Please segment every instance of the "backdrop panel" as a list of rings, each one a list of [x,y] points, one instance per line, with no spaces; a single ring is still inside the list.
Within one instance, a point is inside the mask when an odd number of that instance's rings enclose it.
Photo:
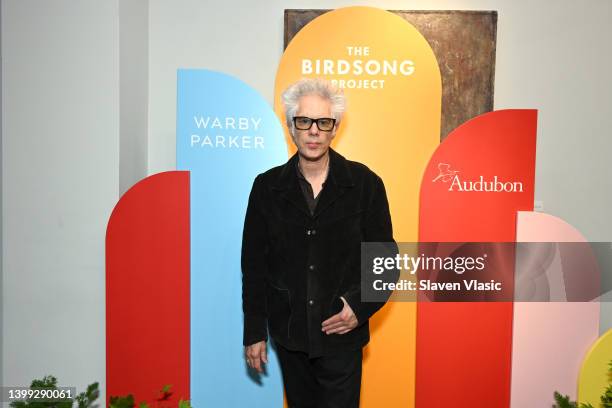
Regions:
[[[108,222],[106,238],[106,361],[107,405],[110,396],[133,394],[136,402],[147,401],[150,405],[160,396],[159,392],[165,384],[171,384],[173,394],[167,403],[174,405],[181,399],[189,399],[189,361],[190,351],[189,328],[189,232],[189,172],[172,171],[151,176],[137,183],[123,195],[115,207]]]
[[[419,241],[477,242],[482,241],[514,242],[516,235],[516,211],[533,210],[536,134],[536,110],[505,110],[485,114],[469,121],[453,131],[438,148],[428,164],[421,183]],[[421,302],[418,307],[416,397],[418,407],[509,407],[510,393],[513,306],[511,302],[481,303],[472,302],[456,303]]]
[[[279,368],[274,353],[270,352],[270,360],[267,373],[261,377],[249,370],[245,362],[242,341],[243,318],[240,257],[242,231],[247,202],[252,183],[257,174],[286,161],[286,147],[280,124],[270,107],[257,92],[236,78],[212,71],[183,69],[178,71],[177,136],[177,168],[191,171],[191,384],[192,404],[196,407],[266,407],[281,406],[283,397]]]
[[[334,81],[344,90],[347,97],[347,111],[332,146],[348,158],[364,163],[379,175],[384,181],[390,205],[395,239],[399,241],[417,241],[418,197],[422,173],[439,140],[440,129],[441,85],[440,73],[434,54],[426,40],[414,27],[396,15],[379,9],[364,7],[350,7],[329,12],[311,21],[293,39],[285,51],[278,69],[275,88],[275,109],[279,117],[284,118],[279,94],[291,83],[303,77],[321,77]],[[416,303],[389,303],[370,320],[371,342],[365,349],[362,395],[362,407],[414,407],[415,322]],[[290,154],[296,151],[291,144]]]
[[[603,395],[607,387],[611,383],[610,374],[610,363],[612,359],[612,329],[609,330],[596,340],[586,354],[580,371],[580,375],[578,385],[578,403],[589,403],[596,407],[600,402],[600,396]]]
[[[514,306],[513,327],[511,399],[511,406],[517,408],[532,406],[548,406],[552,404],[554,391],[570,396],[572,400],[576,399],[576,380],[582,360],[588,349],[598,337],[600,308],[599,302],[516,302]],[[521,211],[518,215],[517,226],[517,242],[587,242],[581,233],[563,220],[547,214]],[[543,266],[550,263],[551,269],[562,270],[557,264],[562,262],[560,255],[555,253],[550,256],[550,260],[539,259],[534,261]]]

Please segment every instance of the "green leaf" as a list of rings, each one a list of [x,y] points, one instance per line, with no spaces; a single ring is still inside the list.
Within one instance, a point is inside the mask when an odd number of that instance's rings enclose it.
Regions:
[[[72,408],[73,404],[73,401],[71,400],[67,400],[56,403],[51,403],[54,404],[58,404],[54,407],[59,408]],[[52,404],[51,406],[53,406]]]
[[[124,397],[116,396],[111,396],[109,402],[110,407],[113,408],[132,408],[135,406],[134,399],[132,393]]]
[[[556,404],[555,408],[576,408],[576,404],[570,401],[569,396],[564,396],[559,393],[555,391],[554,393],[554,397]]]
[[[178,408],[192,408],[189,400],[183,400],[181,399],[178,404]]]
[[[29,388],[47,388],[56,389],[57,387],[57,380],[54,376],[48,375],[42,378],[42,380],[34,379],[31,384]]]

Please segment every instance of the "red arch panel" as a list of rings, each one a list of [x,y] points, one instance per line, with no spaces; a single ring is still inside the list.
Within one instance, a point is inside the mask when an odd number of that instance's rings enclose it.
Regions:
[[[154,175],[140,181],[124,194],[114,209],[108,222],[106,238],[106,354],[107,404],[110,396],[133,394],[136,402],[145,401],[150,403],[160,396],[159,391],[165,384],[171,384],[173,393],[167,406],[175,406],[179,399],[189,399],[190,299],[190,227],[189,223],[190,215],[189,172],[172,171]]]
[[[426,169],[421,186],[419,240],[453,242],[486,241],[515,242],[517,211],[533,210],[537,110],[504,110],[481,115],[454,130],[435,152]],[[417,311],[416,407],[463,407],[508,408],[510,400],[513,302],[484,303],[466,302],[462,303],[419,303]],[[503,191],[476,191],[489,182],[490,189]],[[465,181],[472,191],[459,188]]]

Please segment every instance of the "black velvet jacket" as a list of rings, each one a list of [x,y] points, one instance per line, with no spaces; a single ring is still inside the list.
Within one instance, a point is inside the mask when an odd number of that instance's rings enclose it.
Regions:
[[[274,340],[289,349],[305,351],[312,357],[332,354],[340,350],[361,347],[369,341],[368,319],[385,303],[362,302],[360,282],[361,242],[393,242],[391,219],[384,185],[381,178],[362,164],[348,160],[330,148],[330,167],[325,187],[321,190],[315,213],[311,215],[297,179],[296,166],[298,155],[293,155],[286,164],[271,169],[255,178],[249,199],[243,232],[242,255],[244,330],[243,345],[249,345],[267,339],[267,329]],[[345,298],[358,319],[358,326],[348,333],[328,335],[321,331],[322,322],[342,309],[341,295]]]

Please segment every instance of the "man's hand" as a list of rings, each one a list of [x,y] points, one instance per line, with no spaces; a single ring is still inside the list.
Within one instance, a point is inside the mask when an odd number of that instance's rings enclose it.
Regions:
[[[248,366],[256,370],[260,373],[264,372],[263,371],[263,363],[268,363],[267,357],[266,346],[266,341],[261,341],[245,347],[245,354]]]
[[[343,297],[339,298],[343,301],[344,305],[343,309],[338,313],[326,320],[322,324],[322,331],[329,335],[335,333],[340,334],[344,334],[357,327],[358,321],[353,311],[349,305]]]

